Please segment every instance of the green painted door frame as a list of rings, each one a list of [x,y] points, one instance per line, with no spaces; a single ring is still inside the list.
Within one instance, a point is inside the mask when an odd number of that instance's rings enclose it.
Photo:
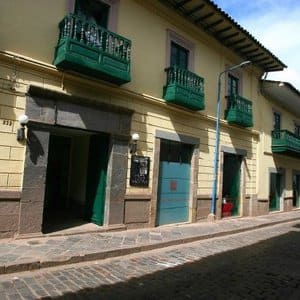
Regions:
[[[297,174],[293,176],[293,206],[296,207],[300,207],[300,174]]]
[[[107,174],[108,156],[109,140],[109,136],[105,134],[95,134],[90,137],[89,156],[88,169],[86,187],[86,218],[90,221],[98,225],[103,225],[104,211],[105,202],[106,180]]]
[[[278,173],[271,173],[270,176],[270,195],[269,210],[272,211],[276,211],[280,209],[280,199],[282,192],[282,174]]]
[[[240,194],[241,174],[241,170],[242,156],[240,155],[232,154],[228,153],[224,153],[223,174],[223,183],[222,198],[226,197],[228,201],[229,201],[233,204],[233,208],[231,214],[234,215],[239,215],[240,211]]]

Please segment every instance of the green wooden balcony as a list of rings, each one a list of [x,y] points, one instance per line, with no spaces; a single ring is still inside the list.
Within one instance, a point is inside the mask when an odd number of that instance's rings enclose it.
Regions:
[[[252,102],[238,95],[232,94],[234,95],[227,96],[227,108],[225,111],[225,119],[231,124],[236,124],[245,127],[252,127],[253,125],[252,106]]]
[[[60,33],[58,43],[56,47],[55,56],[53,64],[60,69],[78,72],[92,77],[96,77],[120,85],[130,81],[130,63],[131,41],[119,35],[105,29],[92,22],[88,22],[85,18],[72,14],[68,14],[59,24]]]
[[[272,131],[272,152],[275,153],[280,153],[295,157],[300,157],[300,136],[297,135],[287,130],[276,130]]]
[[[166,69],[167,77],[167,82],[163,89],[163,98],[169,103],[173,103],[182,106],[186,107],[192,110],[202,110],[205,108],[204,97],[204,79],[197,75],[187,70],[175,66]]]

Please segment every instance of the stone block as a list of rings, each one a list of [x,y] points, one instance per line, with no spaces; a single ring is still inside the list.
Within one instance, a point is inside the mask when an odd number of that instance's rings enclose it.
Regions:
[[[34,166],[30,165],[25,167],[24,172],[23,188],[38,188],[43,187],[46,181],[46,177],[47,167],[45,166]]]
[[[13,120],[17,120],[20,115],[24,114],[24,110],[23,109],[19,109],[12,107],[4,106],[1,108],[1,112],[0,117],[4,119]]]
[[[8,174],[0,174],[0,187],[7,187],[8,183]]]
[[[202,219],[206,219],[210,212],[211,200],[209,199],[198,199],[197,202],[197,206],[196,219],[198,220]]]
[[[23,175],[21,174],[9,174],[8,177],[8,187],[21,187],[22,183],[22,181]]]
[[[38,130],[33,129],[35,128],[29,128],[27,134],[27,143],[28,147],[26,148],[25,163],[25,167],[30,165],[35,166],[47,166],[48,156],[48,150],[50,133],[46,131]]]
[[[37,98],[27,97],[26,102],[26,109],[25,113],[29,116],[30,120],[32,120],[43,123],[51,124],[55,124],[55,102],[50,100]]]
[[[40,233],[42,228],[43,205],[43,202],[35,202],[31,201],[33,202],[21,202],[20,211],[20,219],[19,230],[19,234],[36,233]]]
[[[0,159],[9,159],[10,155],[10,147],[6,146],[0,146]]]
[[[13,121],[5,119],[0,119],[0,132],[12,133],[13,131]]]
[[[16,98],[15,107],[19,108],[20,109],[25,109],[26,103],[26,98],[22,96],[17,96]]]
[[[0,105],[3,105],[11,107],[15,107],[16,105],[16,96],[11,94],[1,93],[0,94]]]
[[[36,187],[23,187],[22,194],[21,198],[22,202],[33,203],[38,203],[42,202],[43,204],[45,188],[43,184],[42,186]]]
[[[125,224],[134,223],[149,223],[150,207],[150,201],[148,200],[141,200],[143,201],[136,199],[138,200],[126,200],[125,205]]]
[[[15,160],[22,160],[23,162],[25,155],[25,151],[24,147],[12,147],[10,153],[10,159]],[[0,150],[1,152],[1,148]]]
[[[3,232],[16,232],[18,228],[18,222],[19,216],[18,214],[12,215],[14,214],[0,214],[0,231]]]
[[[109,216],[109,220],[108,225],[115,224],[124,224],[124,201],[110,201],[110,205],[109,212],[110,212]]]
[[[23,170],[23,162],[19,161],[4,160],[0,160],[0,173],[21,173]]]

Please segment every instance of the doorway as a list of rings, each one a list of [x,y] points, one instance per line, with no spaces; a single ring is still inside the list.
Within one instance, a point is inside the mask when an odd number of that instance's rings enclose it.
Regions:
[[[184,222],[188,221],[189,214],[190,182],[192,147],[191,145],[162,139],[161,141],[160,154],[160,162],[158,184],[158,198],[157,219],[156,224],[160,225]]]
[[[222,205],[222,217],[231,216],[236,216],[240,214],[240,197],[241,175],[241,170],[242,156],[240,155],[228,153],[224,152],[223,171],[222,200],[223,198]]]
[[[280,200],[282,193],[282,174],[278,173],[271,173],[270,176],[270,185],[269,204],[269,211],[278,211],[280,208]]]
[[[299,208],[300,206],[300,175],[298,174],[294,175],[293,176],[293,207],[295,208]]]
[[[51,131],[49,142],[45,192],[42,229],[43,233],[48,233],[81,226],[91,222],[99,225],[103,225],[106,183],[106,174],[108,157],[109,135],[105,134],[97,134],[90,132],[66,128],[56,128]]]

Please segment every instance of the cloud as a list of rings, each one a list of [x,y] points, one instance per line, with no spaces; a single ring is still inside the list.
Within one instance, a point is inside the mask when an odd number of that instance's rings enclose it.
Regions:
[[[296,88],[300,90],[300,57],[299,53],[300,45],[300,39],[296,37],[300,28],[300,6],[298,0],[273,1],[274,0],[254,0],[250,1],[238,0],[214,0],[218,5],[229,14],[268,49],[288,66],[288,69],[282,72],[273,72],[267,77],[270,79],[288,81],[293,84]]]

